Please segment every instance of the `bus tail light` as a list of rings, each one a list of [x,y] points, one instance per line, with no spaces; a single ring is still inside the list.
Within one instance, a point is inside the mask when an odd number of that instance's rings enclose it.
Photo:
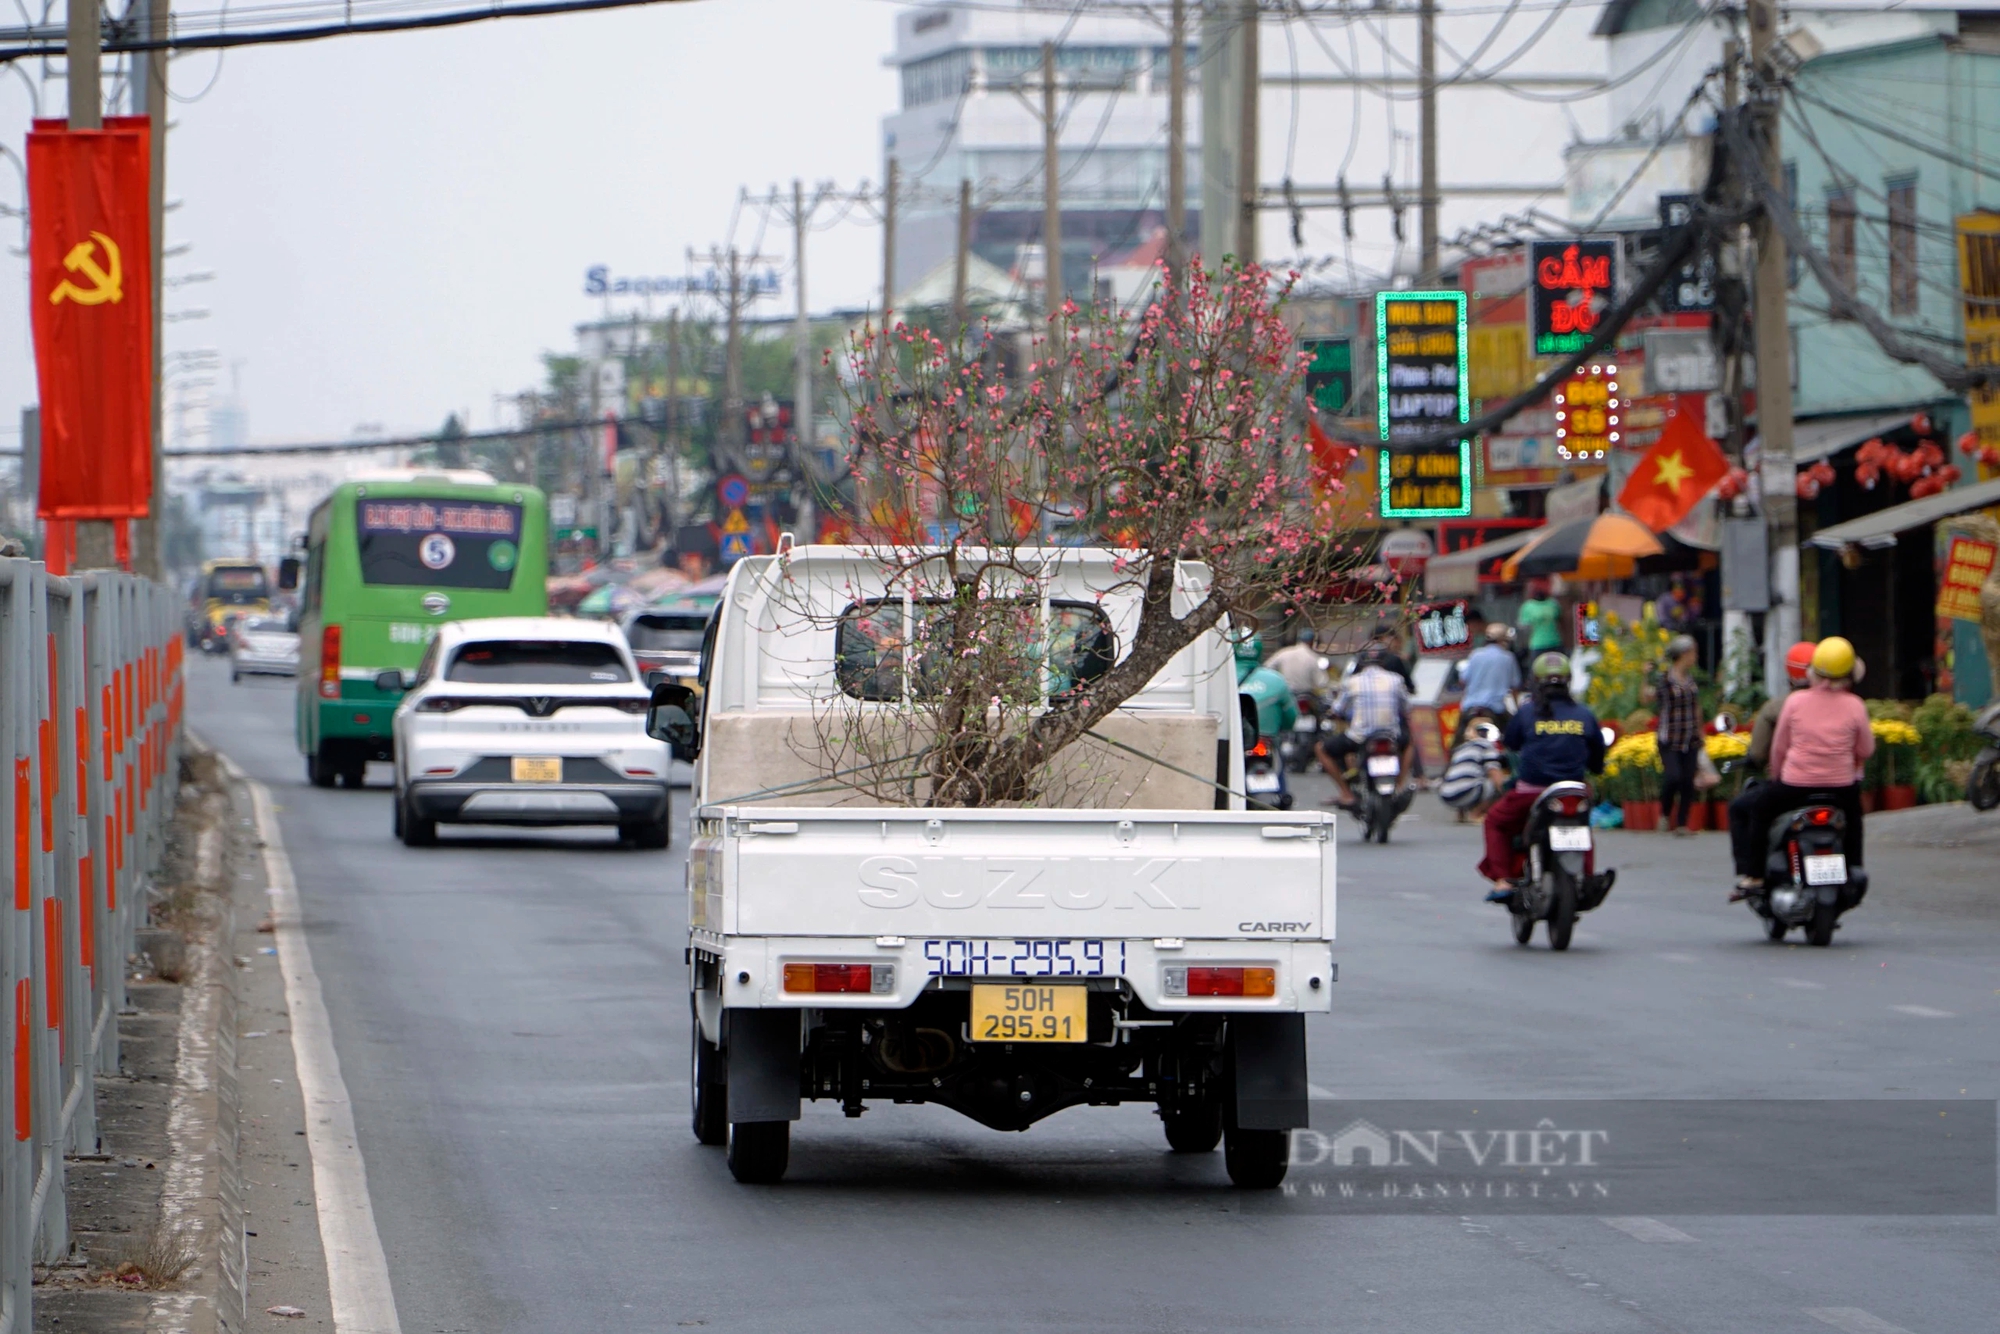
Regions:
[[[319,693],[325,699],[336,699],[340,698],[340,675],[341,627],[337,624],[326,624],[322,631]]]
[[[1274,997],[1276,969],[1269,967],[1245,966],[1171,966],[1164,970],[1163,993],[1170,997]]]

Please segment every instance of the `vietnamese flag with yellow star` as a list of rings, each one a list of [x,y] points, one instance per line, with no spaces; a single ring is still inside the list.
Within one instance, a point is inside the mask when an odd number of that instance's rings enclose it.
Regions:
[[[1728,459],[1687,411],[1676,411],[1669,416],[1658,441],[1642,455],[1619,495],[1618,505],[1653,532],[1663,532],[1677,523],[1729,473]]]

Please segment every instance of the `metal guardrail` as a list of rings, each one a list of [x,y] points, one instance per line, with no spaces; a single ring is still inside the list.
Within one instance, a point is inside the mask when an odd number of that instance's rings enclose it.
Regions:
[[[98,1152],[94,1078],[119,1071],[119,1014],[125,1011],[126,966],[142,924],[178,787],[183,650],[175,598],[162,586],[115,572],[53,578],[40,562],[0,557],[0,831],[6,893],[0,897],[0,996],[7,1000],[0,1071],[0,1151],[0,1334],[25,1334],[31,1328],[32,1266],[63,1260],[71,1251],[65,1188],[65,1155]]]

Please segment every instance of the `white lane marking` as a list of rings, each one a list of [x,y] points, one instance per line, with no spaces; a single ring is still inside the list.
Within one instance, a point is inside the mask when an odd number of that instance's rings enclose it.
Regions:
[[[1333,1091],[1317,1084],[1308,1083],[1309,1095],[1313,1099],[1328,1100],[1338,1100],[1338,1095]]]
[[[296,1066],[305,1108],[319,1229],[326,1261],[335,1334],[400,1334],[400,1325],[356,1133],[350,1099],[340,1068],[323,996],[304,930],[300,899],[268,790],[225,757],[224,764],[245,782],[253,798],[269,884],[279,964],[283,976]]]
[[[1674,952],[1664,952],[1656,955],[1658,959],[1677,964],[1693,964],[1697,962],[1695,956],[1686,953]]]
[[[1800,979],[1780,977],[1775,980],[1781,985],[1798,989],[1824,989],[1824,983]]]
[[[1431,893],[1418,891],[1395,891],[1394,897],[1411,901],[1429,901],[1432,897]]]
[[[1955,1012],[1914,1004],[1902,1004],[1889,1007],[1896,1012],[1924,1018],[1956,1018]]]
[[[1847,1307],[1829,1307],[1825,1308],[1803,1308],[1804,1314],[1849,1334],[1912,1334],[1909,1330],[1884,1320],[1861,1308]]]
[[[1618,1217],[1600,1216],[1600,1222],[1641,1242],[1672,1244],[1691,1243],[1696,1240],[1693,1236],[1655,1219],[1647,1217]]]

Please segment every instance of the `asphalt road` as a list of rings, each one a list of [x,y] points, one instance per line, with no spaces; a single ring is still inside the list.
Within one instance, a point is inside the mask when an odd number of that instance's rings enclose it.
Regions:
[[[2000,1308],[1999,1224],[1991,1217],[1460,1214],[1451,1207],[1365,1216],[1229,1188],[1219,1156],[1171,1156],[1149,1109],[1071,1109],[1018,1136],[990,1132],[939,1108],[875,1107],[858,1123],[809,1103],[782,1187],[745,1189],[688,1132],[682,850],[631,852],[597,835],[445,831],[442,847],[411,851],[392,840],[383,767],[368,791],[310,789],[292,742],[290,683],[230,684],[220,662],[196,661],[191,667],[190,724],[274,791],[354,1111],[403,1329],[411,1334],[663,1330],[1322,1330],[1563,1334],[1680,1331],[1984,1333]],[[1723,904],[1727,852],[1720,837],[1607,836],[1620,884],[1563,956],[1512,944],[1502,912],[1478,903],[1475,833],[1422,797],[1386,848],[1342,838],[1335,1011],[1310,1023],[1314,1081],[1341,1098],[1985,1098],[2000,1090],[2000,917],[1991,836],[1961,811],[1871,833],[1875,889],[1828,950],[1766,944],[1749,913]]]

